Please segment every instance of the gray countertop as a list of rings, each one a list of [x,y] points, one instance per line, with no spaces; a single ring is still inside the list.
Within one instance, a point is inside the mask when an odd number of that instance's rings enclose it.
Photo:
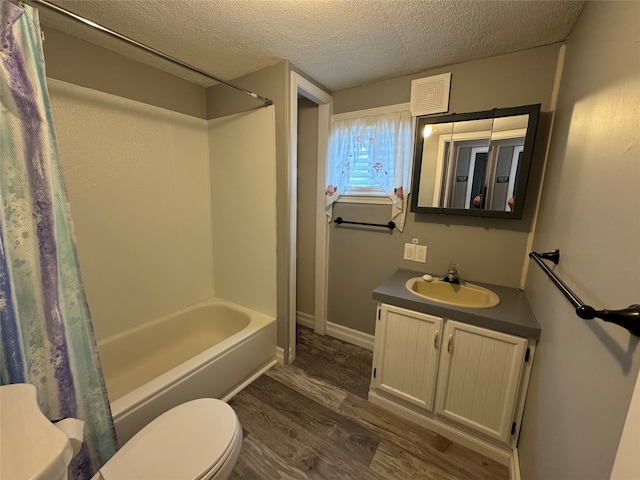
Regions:
[[[534,315],[524,292],[519,289],[470,281],[493,291],[500,297],[500,304],[494,307],[478,309],[466,308],[447,305],[421,298],[409,292],[404,284],[413,277],[420,277],[425,273],[404,269],[399,269],[373,291],[373,299],[380,302],[412,310],[495,330],[519,336],[539,340],[541,329]]]

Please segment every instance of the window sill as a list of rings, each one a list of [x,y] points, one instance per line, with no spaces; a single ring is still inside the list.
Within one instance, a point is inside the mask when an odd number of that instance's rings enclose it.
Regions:
[[[391,205],[392,203],[391,199],[385,195],[351,195],[343,194],[338,198],[337,203],[349,203],[370,204],[387,205]]]

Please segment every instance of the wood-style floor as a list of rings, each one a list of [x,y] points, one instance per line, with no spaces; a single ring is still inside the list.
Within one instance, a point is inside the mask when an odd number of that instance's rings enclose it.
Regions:
[[[372,356],[370,351],[327,336],[316,335],[310,329],[298,326],[297,358],[292,365],[274,367],[233,398],[230,403],[238,415],[245,433],[241,454],[230,480],[319,479],[409,480],[414,479],[441,480],[503,480],[509,478],[507,468],[422,427],[418,426],[372,404],[367,401]]]

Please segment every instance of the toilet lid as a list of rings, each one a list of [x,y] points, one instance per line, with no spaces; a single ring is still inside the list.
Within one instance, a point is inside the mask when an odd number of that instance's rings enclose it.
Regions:
[[[233,442],[238,422],[235,412],[225,403],[217,399],[204,398],[185,403],[174,408],[158,417],[140,431],[121,448],[112,459],[105,464],[100,471],[106,480],[130,479],[143,480],[197,480],[210,470],[223,458]]]

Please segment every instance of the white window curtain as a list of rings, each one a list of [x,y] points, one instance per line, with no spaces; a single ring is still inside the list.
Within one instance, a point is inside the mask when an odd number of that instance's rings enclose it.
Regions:
[[[403,232],[408,205],[407,200],[411,182],[412,150],[411,113],[407,110],[351,119],[333,120],[332,124],[328,155],[326,199],[325,210],[330,222],[333,204],[341,195],[361,193],[363,188],[370,187],[389,197],[392,202],[392,212],[391,217],[399,231]]]

